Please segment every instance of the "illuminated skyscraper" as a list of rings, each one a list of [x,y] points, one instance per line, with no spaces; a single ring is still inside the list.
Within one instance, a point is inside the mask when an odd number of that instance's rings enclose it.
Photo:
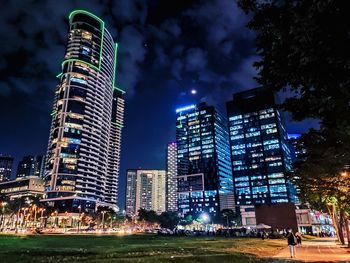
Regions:
[[[287,135],[283,123],[281,114],[276,106],[275,94],[271,90],[264,88],[258,88],[247,91],[233,94],[233,100],[227,103],[227,109],[229,121],[229,128],[234,179],[235,183],[235,199],[237,205],[251,205],[268,203],[277,203],[295,201],[295,190],[286,177],[286,172],[291,170],[291,148],[287,141]]]
[[[145,170],[141,169],[135,170],[131,169],[127,171],[126,194],[126,213],[131,216],[136,215],[139,209],[152,210],[158,213],[164,212],[166,208],[166,172],[163,170]]]
[[[96,205],[107,205],[116,207],[117,203],[120,156],[121,132],[123,126],[124,106],[123,91],[115,86],[117,58],[117,45],[108,31],[105,27],[105,23],[95,15],[83,10],[77,10],[70,13],[69,18],[69,30],[65,55],[62,65],[62,72],[58,76],[60,84],[56,87],[51,129],[48,147],[46,182],[47,202],[58,209],[76,211],[80,209],[94,209]]]
[[[203,213],[209,213],[212,220],[218,221],[221,209],[234,209],[233,181],[232,174],[232,169],[230,157],[229,143],[226,118],[220,115],[213,106],[209,106],[204,103],[196,105],[192,105],[182,108],[176,110],[177,116],[176,126],[178,177],[178,204],[179,212],[184,215],[190,214],[194,217],[198,217]]]
[[[167,160],[166,181],[166,210],[174,212],[178,211],[177,200],[178,196],[177,195],[177,146],[175,142],[172,142],[167,145]]]

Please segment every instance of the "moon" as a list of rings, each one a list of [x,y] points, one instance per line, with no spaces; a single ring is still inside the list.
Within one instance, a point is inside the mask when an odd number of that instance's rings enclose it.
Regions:
[[[191,92],[191,94],[195,95],[197,92],[195,89],[192,89]]]

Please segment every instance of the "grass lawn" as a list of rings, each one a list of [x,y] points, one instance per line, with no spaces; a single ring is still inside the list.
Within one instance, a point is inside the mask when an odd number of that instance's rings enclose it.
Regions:
[[[113,236],[98,236],[94,235],[66,236],[61,235],[53,236],[44,235],[30,236],[12,236],[0,235],[0,263],[14,262],[18,263],[27,262],[86,262],[90,263],[115,262],[179,262],[183,263],[192,262],[208,262],[223,263],[227,262],[234,263],[256,262],[263,263],[272,262],[272,260],[267,258],[259,258],[275,255],[286,246],[284,240],[264,240],[243,238],[195,237],[166,237],[151,235]]]

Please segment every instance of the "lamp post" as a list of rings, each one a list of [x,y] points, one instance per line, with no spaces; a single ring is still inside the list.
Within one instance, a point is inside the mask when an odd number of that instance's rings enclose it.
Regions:
[[[102,212],[102,229],[104,230],[105,225],[105,221],[104,218],[105,220],[105,215],[106,211],[102,211],[101,214]]]
[[[39,211],[41,212],[40,223],[40,227],[43,227],[43,212],[47,209],[42,208],[41,207]]]
[[[27,208],[22,208],[23,210],[23,220],[22,224],[25,228],[27,223],[26,216],[26,211],[29,209]]]
[[[37,217],[37,206],[34,204],[32,208],[34,211],[34,225],[36,228],[37,224],[36,225]]]
[[[80,233],[80,229],[81,217],[81,205],[78,206],[79,211],[78,224],[78,233]]]

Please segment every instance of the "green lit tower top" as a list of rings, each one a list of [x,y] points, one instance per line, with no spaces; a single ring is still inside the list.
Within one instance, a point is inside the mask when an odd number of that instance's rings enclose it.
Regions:
[[[105,22],[92,13],[82,10],[75,10],[69,14],[69,29],[66,50],[62,65],[62,72],[58,75],[59,83],[56,88],[52,117],[52,123],[48,146],[46,181],[47,195],[46,202],[60,211],[67,210],[74,212],[96,208],[96,205],[105,205],[117,207],[118,183],[120,160],[121,130],[123,126],[124,106],[123,91],[115,86],[116,77],[117,53],[118,45],[105,27]]]

